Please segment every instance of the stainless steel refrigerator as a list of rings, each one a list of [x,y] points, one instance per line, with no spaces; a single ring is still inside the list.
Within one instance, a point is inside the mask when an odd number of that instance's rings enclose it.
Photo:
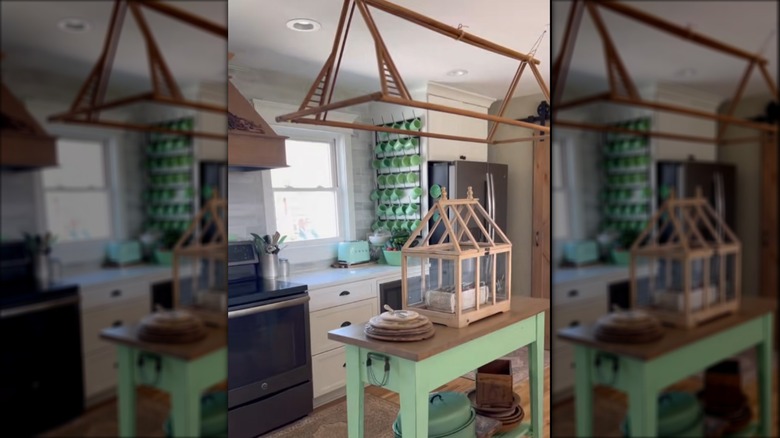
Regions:
[[[507,227],[508,171],[508,166],[503,164],[482,162],[460,161],[448,162],[430,161],[428,165],[428,207],[433,206],[435,199],[430,196],[430,187],[436,184],[447,189],[449,198],[466,198],[468,187],[472,187],[474,197],[478,197],[480,203],[502,230],[506,231]],[[436,242],[444,231],[440,228],[434,231],[430,241]],[[481,235],[479,228],[475,226],[469,229],[475,235]],[[490,225],[486,223],[482,225],[490,232]],[[430,222],[429,228],[434,224]]]
[[[695,196],[697,188],[701,188],[703,193],[713,208],[725,221],[729,228],[735,230],[736,208],[736,169],[735,165],[713,162],[679,161],[658,161],[656,165],[656,184],[657,206],[660,206],[669,194],[670,189],[674,189],[675,195],[679,198]]]

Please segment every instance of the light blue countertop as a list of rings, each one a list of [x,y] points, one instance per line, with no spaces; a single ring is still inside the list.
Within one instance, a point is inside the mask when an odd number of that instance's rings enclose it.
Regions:
[[[77,284],[80,288],[95,286],[115,282],[138,279],[142,279],[152,281],[159,281],[173,278],[172,267],[159,265],[139,265],[120,268],[100,268],[94,271],[90,271],[75,275],[65,276],[58,282],[66,284]]]
[[[377,265],[353,268],[329,268],[290,275],[288,279],[291,282],[305,284],[310,288],[319,288],[361,280],[388,278],[386,279],[401,278],[401,266]],[[409,272],[414,275],[420,273],[420,266],[409,268]]]

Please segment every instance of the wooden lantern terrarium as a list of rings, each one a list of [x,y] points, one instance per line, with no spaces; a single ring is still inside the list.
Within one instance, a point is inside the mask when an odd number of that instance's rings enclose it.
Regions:
[[[741,244],[737,237],[698,189],[695,198],[679,199],[672,193],[631,247],[630,271],[632,302],[634,306],[649,311],[665,324],[685,328],[691,328],[714,318],[735,312],[739,309],[741,292]],[[636,274],[637,264],[646,262],[650,273],[646,280],[639,281]]]
[[[226,326],[227,318],[227,276],[225,270],[227,255],[227,237],[225,225],[227,201],[219,197],[216,193],[208,200],[195,217],[187,230],[181,237],[173,249],[173,307],[177,309],[185,309],[196,315],[207,324],[217,326]],[[192,268],[189,276],[182,276],[182,268],[190,264]]]
[[[402,249],[402,299],[404,309],[412,310],[427,317],[434,323],[460,328],[486,317],[510,310],[511,258],[512,243],[474,196],[470,186],[466,199],[448,199],[446,189],[442,189],[441,197],[428,212]],[[407,271],[409,265],[419,265],[423,268],[419,277],[408,278]],[[422,237],[423,228],[433,219],[433,223],[426,236]],[[435,243],[431,239],[435,234],[439,236]]]

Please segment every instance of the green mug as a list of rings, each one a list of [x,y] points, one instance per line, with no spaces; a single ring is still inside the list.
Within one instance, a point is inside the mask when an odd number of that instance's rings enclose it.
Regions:
[[[385,186],[388,187],[394,187],[396,183],[396,175],[390,174],[389,174],[385,176]]]
[[[381,167],[384,169],[389,169],[391,166],[392,168],[392,158],[383,158],[382,161]]]
[[[421,159],[420,155],[416,154],[412,155],[411,156],[411,161],[412,165],[416,166],[420,164],[421,163]]]
[[[414,187],[410,192],[410,198],[413,200],[419,200],[423,193],[423,189],[420,187]]]
[[[414,118],[414,119],[406,121],[404,124],[404,128],[407,130],[414,131],[418,131],[422,128],[422,123],[421,118]]]
[[[376,159],[374,160],[372,160],[372,168],[374,169],[378,169],[382,167],[382,160]]]
[[[405,207],[403,206],[397,206],[396,208],[395,206],[394,212],[397,217],[403,217],[405,214]]]
[[[378,156],[384,153],[383,145],[384,147],[383,143],[377,143],[375,147],[374,148],[374,153],[377,157]]]
[[[403,157],[394,157],[392,160],[392,166],[395,168],[400,168],[404,166],[403,161]]]
[[[405,211],[406,215],[416,215],[419,211],[419,205],[415,204],[410,204],[406,206]]]
[[[409,184],[417,184],[419,181],[419,175],[415,172],[411,172],[406,174],[406,183]]]
[[[373,201],[377,201],[379,198],[379,191],[375,189],[371,192],[370,196],[370,200]]]

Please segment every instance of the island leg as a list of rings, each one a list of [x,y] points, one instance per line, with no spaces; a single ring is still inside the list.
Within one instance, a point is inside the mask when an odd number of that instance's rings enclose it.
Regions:
[[[119,383],[118,384],[119,436],[125,438],[131,438],[136,436],[136,386],[135,377],[134,350],[128,346],[117,345]]]
[[[398,359],[396,363],[400,364],[399,375],[403,377],[399,386],[401,422],[401,433],[404,438],[408,437],[413,438],[428,438],[429,393],[420,378],[420,367],[419,363],[402,359]]]
[[[772,416],[776,411],[772,409],[772,392],[773,384],[772,380],[773,370],[772,364],[773,348],[773,339],[772,335],[773,325],[773,314],[769,313],[762,318],[763,333],[762,340],[757,349],[758,373],[759,377],[758,382],[760,408],[760,425],[759,432],[760,436],[768,437],[772,436]]]
[[[591,380],[591,373],[592,365],[590,359],[591,356],[589,348],[579,345],[575,345],[575,401],[576,433],[577,437],[593,437],[593,412],[592,408],[593,398],[593,390]]]
[[[545,375],[544,360],[545,318],[545,314],[543,312],[536,315],[535,340],[529,346],[529,371],[531,399],[531,423],[532,433],[534,438],[540,438],[544,436],[544,373]]]
[[[176,359],[164,358],[163,369],[170,365],[172,379],[172,392],[171,396],[172,406],[173,437],[200,437],[200,415],[201,391],[193,368],[190,363]]]
[[[626,374],[628,385],[628,407],[629,425],[628,436],[639,438],[653,437],[657,436],[657,423],[658,415],[657,411],[658,399],[658,392],[655,386],[650,384],[648,373],[648,365],[638,361],[632,360],[621,360],[620,364],[626,366]]]
[[[346,357],[347,379],[346,385],[347,397],[348,433],[349,438],[364,438],[364,386],[361,377],[360,348],[353,345],[346,345]]]

